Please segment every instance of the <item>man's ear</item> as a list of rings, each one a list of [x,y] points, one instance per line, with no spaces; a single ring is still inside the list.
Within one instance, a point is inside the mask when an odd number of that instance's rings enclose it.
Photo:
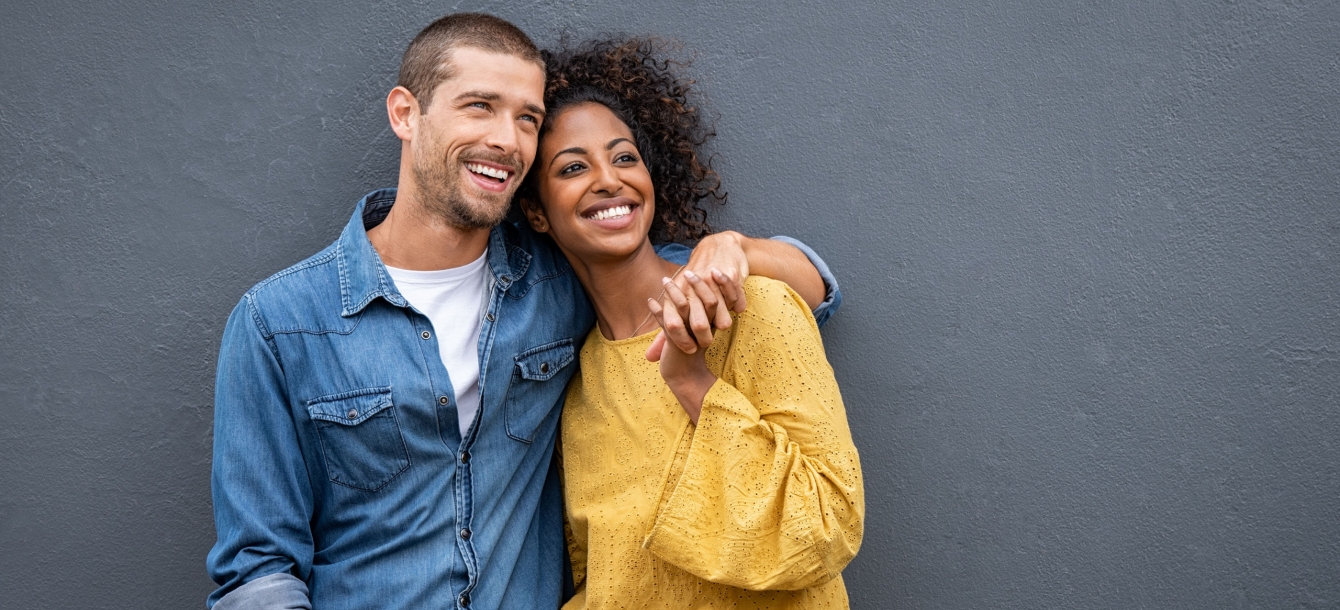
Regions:
[[[420,106],[418,101],[410,91],[402,86],[397,86],[390,91],[386,101],[388,116],[391,128],[401,141],[408,142],[412,140],[417,127],[418,118],[420,114]]]
[[[536,202],[528,197],[521,197],[519,201],[521,208],[527,219],[530,225],[536,232],[543,233],[547,233],[549,228],[549,222],[541,206]]]

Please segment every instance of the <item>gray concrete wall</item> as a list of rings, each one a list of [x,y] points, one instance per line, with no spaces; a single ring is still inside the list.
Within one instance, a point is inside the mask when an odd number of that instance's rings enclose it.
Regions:
[[[402,48],[421,26],[451,10],[490,8],[550,45],[565,28],[579,36],[607,30],[675,35],[701,54],[697,72],[719,118],[719,159],[732,199],[719,224],[757,234],[788,232],[819,248],[843,280],[847,303],[826,334],[865,466],[869,515],[864,550],[846,572],[855,608],[1334,608],[1340,602],[1340,3],[1302,0],[1258,2],[812,2],[475,2],[90,2],[9,0],[0,14],[0,477],[0,608],[198,608],[211,588],[202,561],[213,539],[208,486],[213,362],[225,315],[247,286],[331,242],[363,192],[393,183],[398,149],[382,108]]]

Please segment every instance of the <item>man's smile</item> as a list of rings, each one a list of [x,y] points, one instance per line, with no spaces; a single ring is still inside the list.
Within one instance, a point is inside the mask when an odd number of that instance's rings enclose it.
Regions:
[[[464,162],[465,168],[473,181],[483,189],[494,192],[504,192],[512,181],[517,172],[514,168],[495,163],[473,160]]]

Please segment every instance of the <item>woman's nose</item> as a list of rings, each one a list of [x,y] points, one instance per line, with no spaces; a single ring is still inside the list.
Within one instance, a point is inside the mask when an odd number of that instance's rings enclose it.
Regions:
[[[593,166],[592,171],[594,180],[592,187],[592,192],[602,192],[613,195],[621,191],[623,185],[618,176],[617,169],[606,163],[603,163]]]

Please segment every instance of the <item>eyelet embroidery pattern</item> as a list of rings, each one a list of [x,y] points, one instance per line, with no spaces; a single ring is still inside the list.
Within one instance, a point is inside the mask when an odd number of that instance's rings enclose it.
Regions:
[[[708,366],[721,379],[708,394],[695,428],[651,362],[642,357],[653,335],[611,342],[594,329],[581,352],[581,367],[569,389],[562,421],[562,456],[569,543],[578,593],[564,608],[848,608],[847,596],[840,572],[860,548],[864,511],[861,471],[840,395],[813,320],[801,299],[782,283],[752,276],[744,283],[750,310],[737,315],[731,328],[720,332],[706,355]]]

